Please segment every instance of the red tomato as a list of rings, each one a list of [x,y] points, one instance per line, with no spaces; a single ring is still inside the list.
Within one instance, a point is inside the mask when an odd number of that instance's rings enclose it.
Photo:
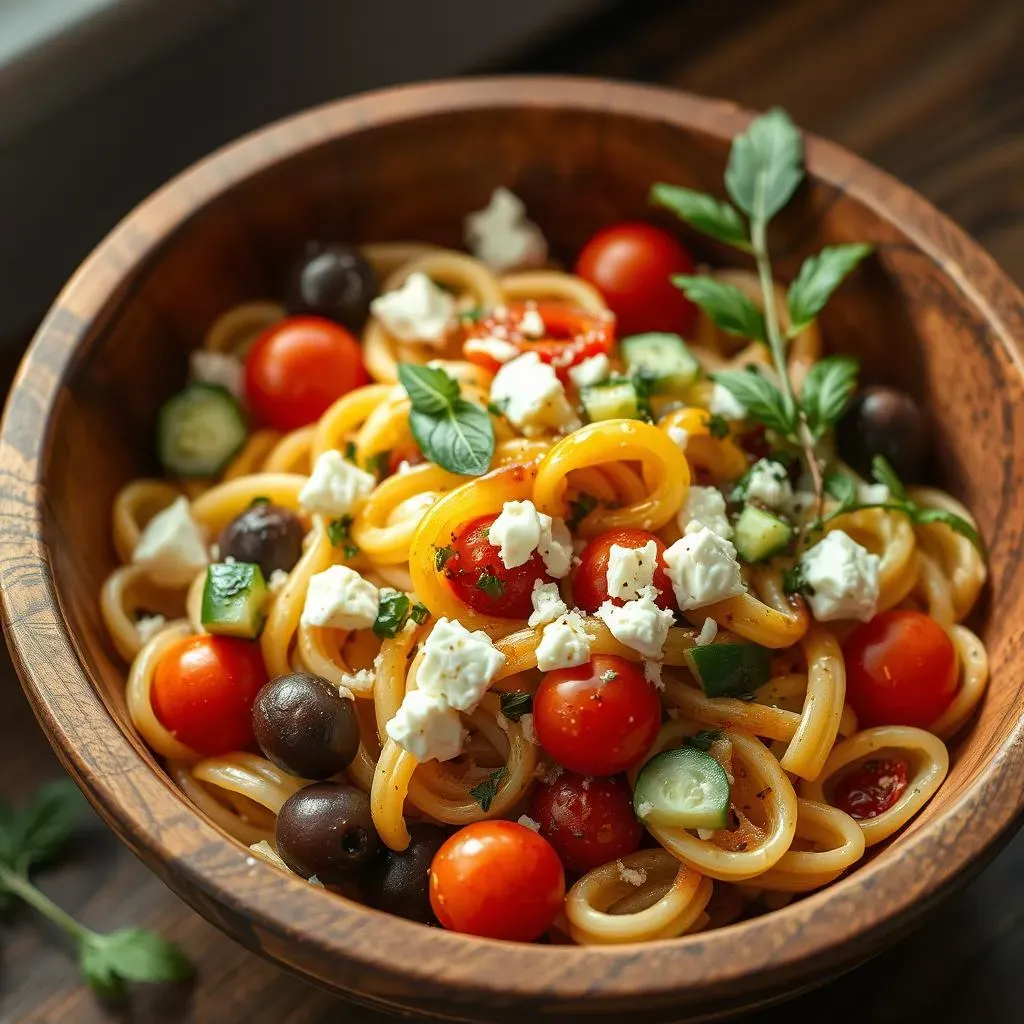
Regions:
[[[653,534],[640,529],[618,529],[600,535],[589,542],[580,556],[580,562],[573,577],[573,596],[577,606],[591,613],[596,612],[603,602],[609,599],[607,572],[610,553],[612,545],[634,549],[643,547],[653,539],[657,547],[657,567],[654,573],[653,583],[659,592],[656,602],[662,609],[673,609],[675,605],[673,589],[667,574],[664,558],[665,544]],[[617,606],[625,603],[623,598],[617,596],[611,599]]]
[[[594,655],[589,663],[574,668],[555,670],[545,675],[534,697],[533,710],[535,728],[539,742],[558,763],[575,772],[606,777],[624,772],[643,760],[657,735],[661,721],[661,704],[656,690],[645,678],[639,666],[622,658],[608,655]]]
[[[619,337],[649,331],[666,331],[687,335],[694,324],[696,308],[670,280],[672,274],[693,274],[695,264],[686,249],[667,232],[644,223],[622,223],[597,232],[586,244],[578,257],[575,272],[600,290],[617,319]]]
[[[552,582],[541,557],[536,551],[522,566],[511,569],[505,567],[499,556],[499,549],[488,542],[488,529],[498,516],[493,514],[474,519],[464,525],[452,540],[451,549],[455,552],[445,562],[442,570],[456,596],[476,611],[504,618],[528,618],[533,609],[531,594],[536,581]]]
[[[259,643],[227,637],[204,634],[183,639],[165,652],[156,667],[151,688],[152,705],[158,719],[177,739],[200,754],[212,756],[249,748],[255,743],[250,713],[257,693],[268,680]]]
[[[255,342],[247,358],[245,368],[245,391],[248,404],[258,419],[281,431],[290,431],[314,422],[340,397],[357,387],[368,383],[369,377],[363,365],[359,343],[345,328],[325,319],[309,316],[286,318],[268,327]]]
[[[907,787],[907,765],[900,760],[888,758],[868,760],[844,775],[837,784],[833,792],[831,801],[833,805],[859,820],[877,817],[895,804]]]
[[[529,813],[540,825],[540,832],[553,846],[567,869],[582,873],[636,851],[643,835],[643,827],[634,814],[631,791],[622,776],[599,778],[564,772],[550,785],[541,784],[535,789]]]
[[[528,942],[537,939],[550,927],[563,906],[565,890],[563,869],[555,850],[544,838],[518,823],[502,820],[476,822],[463,828],[448,839],[434,857],[430,870],[430,902],[438,921],[447,929],[490,938]]]
[[[950,706],[958,689],[957,656],[951,640],[941,626],[924,613],[908,610],[893,610],[880,614],[854,631],[844,645],[847,679],[847,697],[862,727],[881,725],[906,725],[927,728]]]
[[[388,475],[393,475],[399,471],[399,468],[404,461],[410,467],[418,465],[426,461],[425,457],[416,442],[410,442],[403,445],[399,445],[390,451],[388,462]]]

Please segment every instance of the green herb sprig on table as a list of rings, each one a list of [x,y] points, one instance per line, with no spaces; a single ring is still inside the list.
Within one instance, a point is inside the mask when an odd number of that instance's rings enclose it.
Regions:
[[[123,996],[126,982],[158,982],[184,979],[192,974],[192,966],[180,949],[152,932],[137,928],[123,928],[104,935],[88,929],[55,904],[31,883],[31,869],[57,858],[70,838],[84,804],[82,796],[72,783],[66,780],[49,783],[41,787],[27,806],[17,809],[0,802],[0,909],[8,909],[14,896],[28,904],[67,934],[76,946],[80,969],[85,980],[98,994],[106,998],[117,998]]]

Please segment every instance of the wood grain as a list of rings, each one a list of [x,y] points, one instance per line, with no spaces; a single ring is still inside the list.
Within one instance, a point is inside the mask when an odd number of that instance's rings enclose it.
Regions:
[[[234,996],[219,996],[220,1001],[199,1001],[192,1005],[190,1019],[199,1020],[210,1019],[215,1015],[221,1019],[233,1019],[231,1009],[237,1007],[241,1013],[245,1007],[247,1019],[278,1020],[282,1019],[307,1020],[327,1019],[327,1013],[336,1014],[326,997],[310,994],[308,1000],[299,1005],[291,1000],[299,998],[296,983],[283,978],[274,986],[265,987],[261,983],[271,969],[254,965],[249,961],[247,976],[254,974],[261,980],[247,985],[239,1001],[234,1001]],[[945,972],[935,970],[935,963],[954,966],[964,960],[956,960],[949,952],[948,942],[937,946],[942,952],[940,956],[932,946],[928,955],[905,947],[896,986],[900,1008],[919,1008],[929,1006],[930,991],[920,986],[919,979],[924,972],[940,974]],[[845,983],[827,990],[825,995],[804,1005],[830,1011],[830,1019],[846,1019],[843,1004],[850,999],[842,993],[862,992],[864,987],[871,988],[871,978],[877,983],[885,978],[888,987],[893,988],[892,971],[885,968],[885,960],[858,971],[854,978],[866,979],[853,986],[843,987]],[[947,913],[941,926],[943,935],[960,935],[967,940],[977,935],[980,930],[973,902],[961,899],[953,905],[960,908],[956,914]],[[987,1000],[987,1006],[996,1008],[996,1016],[989,1015],[988,1019],[1011,1019],[998,1016],[998,995],[985,986],[968,986],[959,988],[958,1003],[947,999],[947,1004],[954,1012],[958,1007],[962,1013],[975,1006],[973,1000]],[[71,1005],[75,1005],[76,1015],[63,1019],[88,1020],[93,1012],[89,1007],[88,999],[79,999],[73,1004],[51,1004],[46,1010],[46,1016],[38,1019],[62,1019],[64,1011]],[[161,1005],[161,999],[155,999],[146,1006],[147,1012],[174,1013],[184,1012],[184,1003]],[[237,970],[229,966],[224,966],[224,975],[216,975],[222,987],[237,990]],[[998,935],[999,930],[1012,930],[1016,922],[1012,913],[1003,913],[990,925]],[[1015,860],[1003,859],[1002,875],[992,876],[1005,885],[1012,876],[1014,867],[1019,865],[1019,854]],[[95,911],[106,927],[119,922],[110,919],[108,910],[117,908],[103,906],[101,900],[101,906]],[[218,943],[226,965],[240,962],[226,952],[230,947],[217,937],[214,943]],[[871,1019],[883,1020],[895,1018],[885,1007],[889,1004],[876,1005],[878,1014],[871,1015]],[[209,930],[190,917],[194,930],[191,934],[201,935]],[[994,895],[1000,891],[998,887],[990,884],[989,891],[992,895],[988,907],[997,906]],[[140,315],[138,327],[153,322],[153,318]],[[273,1000],[272,991],[282,991],[288,994],[284,998]],[[28,1019],[21,1013],[16,1013],[8,1019]],[[374,1020],[376,1015],[368,1015],[357,1019]],[[865,1004],[861,1001],[859,1014],[862,1018]],[[131,883],[117,880],[122,888]],[[76,1013],[87,1013],[91,1015],[78,1017]],[[770,1019],[776,1015],[770,1013],[763,1019]],[[964,1019],[954,1015],[946,1019]],[[177,1015],[163,1019],[180,1019]],[[834,4],[821,5],[835,8]]]

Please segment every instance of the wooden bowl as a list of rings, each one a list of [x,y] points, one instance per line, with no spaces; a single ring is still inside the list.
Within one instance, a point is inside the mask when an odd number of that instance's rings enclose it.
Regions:
[[[522,195],[559,255],[570,256],[594,229],[618,220],[653,216],[645,200],[652,181],[667,180],[718,193],[729,142],[750,116],[734,106],[663,90],[582,79],[466,79],[361,96],[291,118],[231,145],[180,176],[127,216],[78,271],[44,321],[16,380],[0,435],[0,563],[6,633],[27,694],[57,753],[105,819],[162,879],[203,915],[252,949],[352,999],[451,1020],[519,1021],[540,1014],[652,1021],[720,1015],[794,992],[879,950],[998,849],[1024,805],[1023,675],[1020,651],[1024,613],[1023,512],[1017,501],[1024,484],[1024,299],[983,251],[912,191],[843,150],[813,137],[806,142],[809,181],[772,236],[779,275],[788,280],[804,255],[831,241],[871,241],[879,254],[830,304],[822,326],[831,347],[862,354],[869,378],[907,386],[933,411],[939,478],[972,508],[991,547],[991,596],[978,621],[991,656],[992,684],[979,715],[954,747],[952,769],[936,798],[898,839],[844,881],[769,915],[719,931],[641,946],[576,948],[502,944],[418,926],[333,897],[253,859],[189,803],[131,729],[123,697],[125,670],[106,637],[97,605],[101,581],[113,567],[109,511],[116,490],[130,477],[153,472],[152,427],[157,405],[184,380],[187,354],[216,315],[240,300],[279,295],[284,270],[310,237],[368,241],[416,238],[459,247],[462,219],[502,183]],[[724,256],[692,238],[697,251],[714,260]]]

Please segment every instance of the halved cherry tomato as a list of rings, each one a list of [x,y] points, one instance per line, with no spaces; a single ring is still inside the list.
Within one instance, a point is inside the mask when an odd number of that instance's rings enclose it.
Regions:
[[[286,318],[268,327],[254,343],[245,363],[245,393],[248,404],[257,418],[278,430],[289,431],[313,423],[341,396],[370,380],[363,365],[359,343],[349,331],[337,324],[319,317],[299,316]]]
[[[535,730],[541,746],[561,765],[580,774],[607,776],[624,772],[642,761],[653,743],[661,724],[661,704],[656,690],[645,678],[639,666],[618,656],[594,655],[591,661],[581,666],[549,672],[544,677],[534,697],[533,709]]]
[[[951,640],[939,624],[925,614],[910,610],[891,610],[856,628],[844,646],[847,680],[847,697],[862,726],[905,725],[927,728],[950,706],[958,689],[957,655]]]
[[[540,555],[535,551],[523,565],[510,569],[506,568],[499,555],[499,550],[488,541],[488,530],[498,515],[492,514],[468,521],[452,539],[450,556],[444,562],[442,571],[455,595],[477,612],[505,618],[528,618],[533,609],[531,595],[536,581],[553,582]]]
[[[565,889],[563,868],[553,847],[541,836],[517,822],[495,820],[477,822],[462,829],[449,838],[435,855],[430,867],[430,903],[439,922],[447,929],[490,938],[528,942],[537,939],[550,927],[563,906]]]
[[[906,789],[908,778],[906,763],[894,758],[876,758],[868,760],[843,775],[833,790],[831,803],[856,819],[868,819],[876,817],[894,805]]]
[[[595,612],[609,597],[607,582],[607,572],[611,548],[614,544],[626,548],[642,548],[651,540],[655,541],[657,548],[657,566],[654,573],[653,584],[659,593],[656,602],[660,608],[671,609],[675,607],[671,582],[667,574],[664,558],[665,544],[653,534],[640,529],[619,529],[602,534],[590,541],[580,555],[580,562],[573,577],[573,594],[576,605],[589,612]],[[626,603],[620,596],[610,598],[617,606]]]
[[[614,317],[553,303],[513,303],[481,318],[466,328],[467,339],[494,338],[509,342],[522,352],[536,352],[541,361],[552,364],[564,382],[569,367],[595,355],[610,353],[614,339]],[[528,310],[535,310],[543,321],[545,330],[541,337],[531,337],[522,331],[523,318]],[[467,350],[466,359],[493,373],[502,365],[491,356],[471,348]]]
[[[249,748],[254,744],[251,711],[257,693],[268,680],[259,643],[234,638],[204,634],[186,638],[168,649],[157,664],[151,687],[151,701],[158,720],[179,740],[200,754],[212,756]]]
[[[529,814],[540,826],[540,832],[553,846],[567,869],[582,873],[638,850],[644,829],[634,814],[631,790],[622,776],[592,777],[564,771],[551,784],[540,784],[535,788]]]
[[[671,274],[693,274],[694,264],[689,253],[673,236],[658,228],[642,223],[622,223],[597,232],[585,245],[578,257],[575,272],[598,288],[618,321],[619,337],[649,331],[675,332],[686,336],[693,326],[697,309],[671,281]]]

